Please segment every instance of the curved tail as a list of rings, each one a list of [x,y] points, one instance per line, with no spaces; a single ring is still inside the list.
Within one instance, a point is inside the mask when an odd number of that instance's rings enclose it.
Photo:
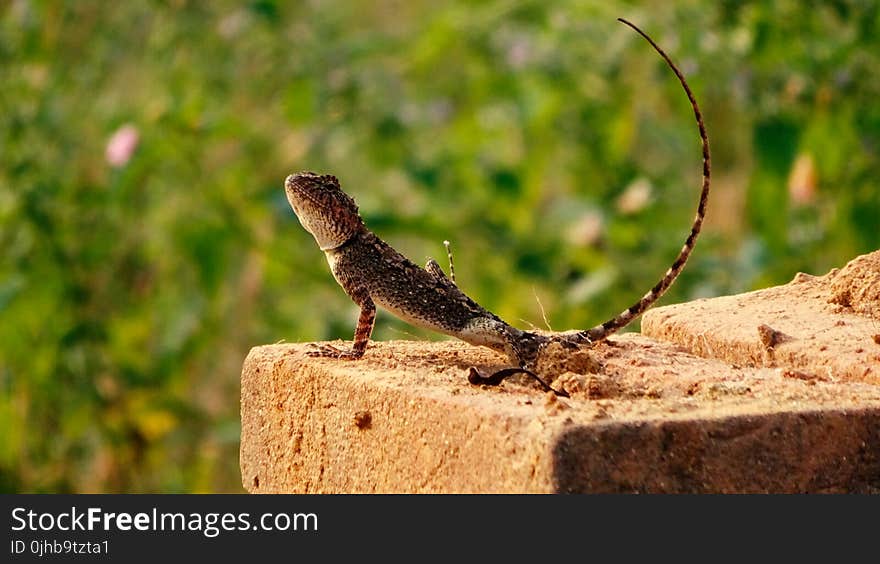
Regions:
[[[700,232],[705,215],[710,187],[710,156],[709,143],[702,116],[696,100],[682,73],[663,50],[645,33],[632,23],[622,18],[617,19],[630,27],[646,39],[663,58],[679,80],[691,104],[697,124],[702,145],[702,157],[703,167],[701,192],[699,202],[690,233],[676,259],[659,282],[636,303],[613,318],[590,329],[564,335],[567,340],[578,342],[595,342],[603,339],[626,326],[650,307],[664,294],[681,272],[693,249],[696,240]]]

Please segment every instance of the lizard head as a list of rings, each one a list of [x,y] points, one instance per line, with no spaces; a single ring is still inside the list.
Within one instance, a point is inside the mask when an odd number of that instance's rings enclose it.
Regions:
[[[287,177],[285,183],[286,196],[294,212],[302,225],[315,239],[319,247],[325,251],[339,247],[365,228],[354,200],[343,192],[336,177],[329,175],[321,175],[311,172],[301,172]]]

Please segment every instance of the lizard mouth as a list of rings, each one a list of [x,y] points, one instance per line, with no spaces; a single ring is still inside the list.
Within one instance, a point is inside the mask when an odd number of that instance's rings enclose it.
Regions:
[[[311,196],[323,191],[335,189],[339,191],[339,183],[337,178],[332,175],[323,175],[308,171],[305,171],[287,176],[285,183],[285,189],[290,192],[305,196]]]
[[[306,171],[298,173],[289,175],[285,180],[285,189],[290,203],[297,215],[302,209],[302,205],[306,202],[314,204],[320,200],[317,196],[322,187],[322,176],[310,171]]]
[[[338,179],[331,175],[320,175],[309,171],[289,175],[285,180],[285,190],[288,202],[302,225],[315,239],[322,250],[335,248],[349,239],[356,233],[364,229],[355,201],[341,190]]]
[[[288,190],[295,190],[304,186],[308,182],[314,183],[320,179],[320,175],[309,171],[305,171],[287,176],[285,183],[285,188]]]

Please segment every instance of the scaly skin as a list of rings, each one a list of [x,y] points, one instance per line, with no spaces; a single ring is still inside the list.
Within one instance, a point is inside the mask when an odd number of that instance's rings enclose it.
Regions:
[[[499,371],[488,378],[471,369],[470,382],[496,384],[511,373],[524,372],[536,378],[545,389],[552,389],[534,373],[536,362],[547,345],[555,342],[571,348],[598,342],[629,324],[658,300],[678,277],[693,249],[705,216],[710,184],[710,156],[708,139],[698,105],[682,74],[662,49],[632,23],[622,20],[645,38],[665,60],[681,83],[692,105],[702,143],[703,173],[700,199],[689,236],[672,265],[654,287],[632,306],[605,322],[585,331],[572,331],[546,335],[517,329],[483,307],[459,289],[432,259],[423,269],[402,255],[366,227],[353,199],[343,192],[335,176],[304,172],[289,176],[284,183],[289,203],[305,229],[312,234],[327,259],[334,277],[361,310],[352,348],[344,351],[326,345],[313,353],[317,356],[357,359],[364,354],[373,328],[377,304],[407,322],[458,338],[474,345],[485,346],[505,354],[516,367]]]

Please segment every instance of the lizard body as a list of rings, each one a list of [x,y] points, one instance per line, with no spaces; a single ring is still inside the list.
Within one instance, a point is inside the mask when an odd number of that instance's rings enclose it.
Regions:
[[[326,351],[330,355],[357,358],[363,354],[369,338],[377,305],[409,323],[459,338],[471,344],[488,347],[518,359],[517,346],[521,347],[532,341],[544,343],[550,338],[519,330],[484,308],[458,288],[432,259],[425,268],[418,266],[366,228],[353,199],[343,192],[335,176],[304,172],[288,177],[285,183],[288,200],[304,226],[315,238],[324,252],[332,273],[344,290],[362,310],[352,351]],[[342,221],[324,221],[327,209],[333,209]]]
[[[657,301],[678,277],[693,249],[704,219],[710,184],[710,157],[708,139],[698,105],[684,77],[668,56],[653,40],[631,23],[619,19],[644,37],[664,59],[680,81],[691,103],[698,126],[702,145],[703,173],[700,199],[689,236],[672,265],[654,287],[632,306],[604,323],[587,330],[562,332],[549,335],[520,330],[510,325],[468,296],[446,275],[435,261],[429,260],[425,268],[419,267],[366,228],[353,199],[342,190],[336,177],[308,172],[287,176],[285,190],[290,205],[303,226],[313,236],[326,257],[335,278],[361,310],[352,348],[346,351],[323,345],[314,355],[357,359],[364,354],[374,325],[376,306],[382,307],[407,322],[458,338],[474,345],[489,347],[506,355],[517,368],[505,369],[489,377],[480,376],[472,369],[471,382],[496,383],[511,373],[525,372],[536,378],[547,389],[551,389],[533,372],[541,351],[552,342],[571,347],[598,342],[627,325]]]

